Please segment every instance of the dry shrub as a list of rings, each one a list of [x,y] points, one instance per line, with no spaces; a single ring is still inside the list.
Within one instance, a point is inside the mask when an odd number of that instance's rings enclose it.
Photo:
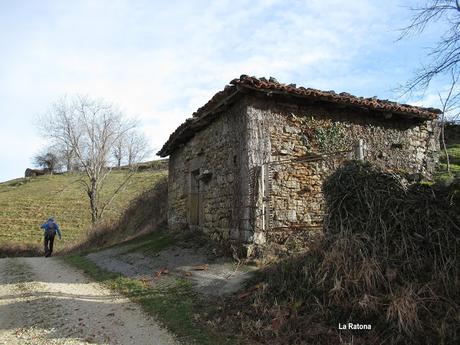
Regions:
[[[419,331],[421,328],[421,323],[418,317],[418,313],[417,309],[420,308],[421,301],[411,286],[405,286],[407,287],[402,287],[394,294],[390,296],[390,301],[387,310],[387,319],[397,323],[399,331],[411,336],[414,331]]]
[[[228,300],[224,322],[227,328],[236,312],[245,329],[243,336],[249,337],[254,342],[277,344],[337,344],[341,343],[366,344],[456,344],[460,336],[458,327],[460,287],[459,281],[460,185],[458,181],[448,187],[424,184],[411,184],[402,176],[382,171],[368,163],[348,162],[331,176],[323,186],[327,208],[323,240],[313,245],[308,253],[282,261],[265,269],[253,284],[263,281],[265,288],[256,292],[252,297],[242,301]],[[371,330],[338,330],[338,324],[350,322],[373,325]],[[284,310],[281,323],[279,310]]]
[[[361,307],[363,312],[366,316],[375,314],[379,309],[381,306],[381,301],[379,297],[373,296],[366,294],[364,294],[361,298],[356,300],[355,304],[360,306]]]
[[[357,300],[362,294],[375,296],[381,306],[375,311],[375,304],[370,304],[370,309],[366,310],[366,304],[360,304],[368,315],[373,309],[376,316],[386,315],[388,325],[410,339],[421,333],[435,335],[439,326],[439,318],[443,316],[448,305],[457,305],[459,288],[458,275],[459,259],[460,189],[458,183],[449,188],[419,184],[409,184],[402,176],[384,172],[366,163],[349,162],[325,183],[324,188],[328,210],[325,226],[325,249],[327,256],[336,256],[345,259],[346,263],[333,263],[329,265],[320,265],[317,276],[322,278],[320,285],[326,290],[330,289],[330,281],[339,277],[350,299]],[[454,319],[449,319],[451,327],[449,338],[458,336]],[[391,339],[395,343],[400,341],[396,333]]]

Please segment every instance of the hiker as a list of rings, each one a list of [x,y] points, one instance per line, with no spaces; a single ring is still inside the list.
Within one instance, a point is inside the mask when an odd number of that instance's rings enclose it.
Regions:
[[[55,223],[53,218],[49,218],[46,223],[45,223],[40,226],[44,231],[44,245],[45,257],[47,257],[51,256],[53,249],[54,239],[57,232],[58,235],[60,240],[61,238],[61,232],[59,227],[57,223]]]

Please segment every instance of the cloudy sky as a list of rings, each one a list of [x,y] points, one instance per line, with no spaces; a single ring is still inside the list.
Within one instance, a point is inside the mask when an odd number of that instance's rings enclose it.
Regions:
[[[278,81],[327,90],[343,91],[362,96],[382,98],[428,106],[439,106],[437,93],[446,89],[441,80],[424,94],[401,98],[396,88],[407,80],[424,60],[428,50],[443,31],[441,25],[433,27],[421,36],[413,36],[398,42],[398,29],[408,24],[412,13],[407,6],[416,6],[421,1],[388,0],[384,1],[364,0],[343,1],[329,0],[185,0],[181,1],[131,0],[17,0],[0,0],[0,182],[22,176],[26,168],[32,165],[31,158],[45,143],[36,129],[36,117],[45,112],[60,96],[78,93],[103,98],[119,105],[125,113],[140,120],[154,150],[158,150],[174,129],[232,79],[242,74],[277,77]]]

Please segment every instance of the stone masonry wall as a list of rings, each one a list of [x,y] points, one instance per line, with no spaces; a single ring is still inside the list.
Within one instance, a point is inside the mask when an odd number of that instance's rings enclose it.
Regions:
[[[248,202],[244,202],[247,180],[247,151],[245,138],[246,128],[246,105],[244,101],[240,101],[221,114],[207,127],[197,133],[188,143],[171,154],[169,162],[169,193],[168,198],[169,208],[168,219],[169,227],[174,230],[189,228],[203,231],[218,240],[224,240],[231,239],[242,242],[246,242],[244,227],[248,227]],[[191,181],[193,172],[200,174],[199,189],[200,218],[199,225],[195,226],[190,224],[190,205]]]
[[[183,146],[175,150],[170,156],[169,167],[168,223],[172,230],[189,228],[204,231],[216,239],[225,241],[229,240],[246,244],[247,254],[251,254],[252,248],[263,248],[267,244],[274,244],[283,247],[307,243],[308,238],[321,234],[323,217],[325,209],[322,187],[324,181],[346,159],[355,158],[354,152],[358,139],[364,139],[364,159],[396,172],[419,173],[429,177],[435,168],[439,144],[434,121],[422,122],[393,117],[385,119],[382,115],[316,105],[302,106],[291,103],[287,104],[266,98],[261,98],[247,95],[216,118],[209,126],[199,132]],[[198,176],[200,213],[198,225],[190,224],[192,180]]]
[[[364,159],[385,168],[396,172],[417,173],[430,177],[436,165],[439,144],[434,121],[422,122],[393,117],[386,119],[381,115],[314,106],[299,106],[291,104],[283,104],[268,100],[253,97],[249,100],[248,115],[249,130],[253,138],[248,145],[259,148],[252,153],[249,166],[253,171],[259,165],[264,166],[267,172],[264,176],[265,181],[259,182],[265,184],[262,197],[265,201],[265,211],[255,215],[256,228],[254,236],[261,244],[265,242],[287,245],[297,245],[310,237],[321,233],[323,216],[325,211],[322,185],[326,178],[346,159],[355,158],[354,150],[359,138],[364,140]],[[259,227],[264,216],[264,228]]]

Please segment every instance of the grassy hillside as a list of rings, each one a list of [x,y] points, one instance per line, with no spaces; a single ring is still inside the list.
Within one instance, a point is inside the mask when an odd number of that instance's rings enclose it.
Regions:
[[[70,174],[40,176],[35,178],[21,179],[0,183],[0,244],[8,241],[39,244],[42,240],[42,232],[38,226],[50,216],[55,217],[63,231],[63,238],[60,246],[72,244],[86,232],[90,224],[89,201],[79,180],[83,177],[75,172]],[[151,189],[163,177],[167,174],[167,170],[159,170],[154,168],[141,170],[133,176],[124,191],[120,193],[107,210],[104,218],[108,220],[114,220],[118,218],[130,202],[146,190]],[[103,199],[108,197],[120,184],[124,180],[126,172],[122,171],[114,171],[108,178],[102,192]]]

